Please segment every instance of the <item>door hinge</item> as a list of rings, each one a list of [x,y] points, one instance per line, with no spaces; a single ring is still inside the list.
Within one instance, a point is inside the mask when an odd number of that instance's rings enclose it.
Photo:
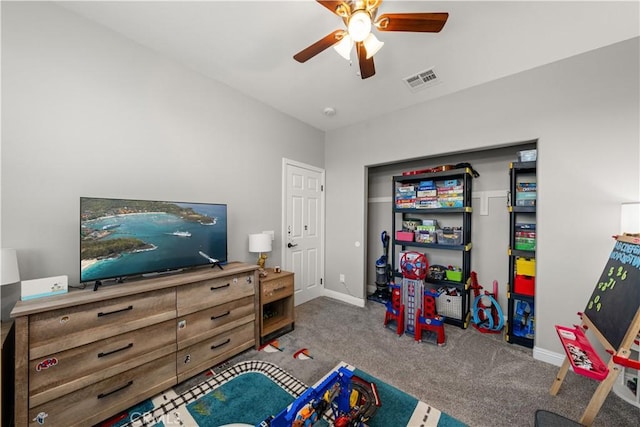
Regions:
[[[321,192],[324,191],[324,185],[321,185]]]
[[[323,285],[323,278],[320,278],[320,284]]]

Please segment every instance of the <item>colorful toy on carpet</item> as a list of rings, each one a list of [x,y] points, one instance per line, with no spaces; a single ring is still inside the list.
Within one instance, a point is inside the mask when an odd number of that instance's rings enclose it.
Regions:
[[[309,350],[307,348],[303,348],[293,353],[293,358],[303,360],[313,359],[313,357],[309,354]]]
[[[391,283],[389,286],[391,290],[391,299],[386,304],[386,310],[384,322],[385,327],[394,322],[396,326],[396,332],[400,337],[404,332],[404,306],[402,303],[402,295],[401,286]]]
[[[264,344],[260,347],[259,346],[259,351],[264,351],[268,353],[271,353],[279,351],[282,352],[285,348],[281,348],[278,341],[274,340]]]
[[[330,410],[334,427],[365,427],[369,419],[374,415],[381,404],[375,384],[367,381],[353,374],[353,371],[344,367],[339,367],[328,375],[319,385],[309,388],[298,398],[286,408],[275,416],[270,417],[259,424],[259,427],[311,427],[326,413]]]
[[[470,275],[471,283],[471,287],[474,293],[474,300],[472,308],[473,317],[472,322],[473,327],[483,333],[500,333],[504,325],[504,318],[502,310],[497,300],[498,296],[498,283],[495,279],[493,282],[493,293],[484,290],[484,294],[479,293],[483,288],[478,282],[477,273],[473,270]]]
[[[416,341],[423,342],[423,333],[428,332],[427,337],[435,334],[435,343],[441,346],[445,344],[444,317],[437,314],[436,303],[437,293],[431,289],[425,289],[424,283],[429,267],[425,254],[408,251],[403,253],[400,258],[400,266],[403,278],[402,285],[390,284],[391,294],[391,300],[387,302],[384,323],[385,327],[394,321],[396,326],[396,333],[400,336],[404,333],[414,336]],[[433,341],[426,338],[427,342]]]
[[[415,333],[415,341],[422,341],[422,331],[434,332],[436,336],[436,344],[440,346],[445,345],[444,317],[437,314],[436,309],[436,299],[438,295],[435,291],[429,289],[423,290],[423,300],[422,309],[418,309],[416,314]]]

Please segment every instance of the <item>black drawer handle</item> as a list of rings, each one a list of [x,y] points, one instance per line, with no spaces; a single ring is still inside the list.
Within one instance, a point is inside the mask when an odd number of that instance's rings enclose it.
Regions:
[[[133,383],[132,379],[131,381],[130,381],[126,384],[116,389],[106,393],[102,393],[97,396],[98,399],[101,399],[106,397],[110,395],[120,391],[132,385]]]
[[[230,286],[230,283],[228,283],[226,284],[221,286],[215,287],[211,287],[210,290],[213,291],[222,289],[226,288]]]
[[[221,347],[231,342],[231,340],[229,337],[227,340],[219,344],[215,345],[215,344],[211,346],[211,350],[213,350],[217,348]]]
[[[132,310],[133,308],[133,306],[132,305],[128,306],[128,307],[110,312],[100,312],[96,315],[99,317],[108,316],[106,315],[114,314],[126,311]]]
[[[211,317],[211,320],[215,320],[229,315],[230,313],[230,311],[228,311],[220,315],[216,316],[215,315]]]
[[[98,354],[98,358],[104,357],[121,351],[126,350],[133,347],[133,343],[129,343],[129,344],[121,348],[106,352],[102,352]]]

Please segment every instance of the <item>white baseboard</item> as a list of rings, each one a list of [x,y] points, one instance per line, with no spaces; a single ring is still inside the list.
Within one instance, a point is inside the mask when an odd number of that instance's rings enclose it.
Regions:
[[[557,366],[561,366],[565,359],[566,355],[563,353],[558,353],[548,350],[537,347],[533,347],[533,355],[534,359],[542,361]]]
[[[329,290],[325,288],[324,291],[324,296],[332,298],[346,303],[360,307],[365,307],[365,300],[361,298],[356,297],[335,291]]]

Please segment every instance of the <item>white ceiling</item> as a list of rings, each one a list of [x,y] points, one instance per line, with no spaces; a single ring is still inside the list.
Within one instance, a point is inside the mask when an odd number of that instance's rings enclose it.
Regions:
[[[375,56],[376,76],[363,80],[357,75],[358,63],[350,64],[330,48],[303,64],[294,61],[293,55],[336,29],[345,28],[342,20],[314,0],[264,1],[96,1],[58,2],[63,6],[191,68],[321,130],[331,130],[366,120],[493,80],[640,35],[639,5],[638,1],[419,1],[385,0],[378,13],[427,12],[449,12],[449,18],[441,33],[376,32],[377,37],[386,44]],[[433,66],[440,82],[418,91],[410,91],[402,79]],[[331,118],[322,114],[325,107],[333,107],[337,114]]]

